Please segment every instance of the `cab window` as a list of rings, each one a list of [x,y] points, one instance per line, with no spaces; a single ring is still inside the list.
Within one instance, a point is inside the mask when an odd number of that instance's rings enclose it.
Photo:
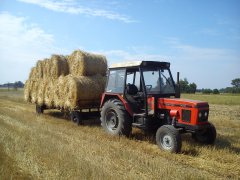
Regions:
[[[108,83],[107,85],[106,92],[117,93],[123,93],[124,89],[125,72],[125,70],[110,70],[109,74]]]

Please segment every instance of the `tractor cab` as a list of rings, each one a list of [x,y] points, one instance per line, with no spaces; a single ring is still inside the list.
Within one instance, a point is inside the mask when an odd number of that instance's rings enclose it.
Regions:
[[[141,61],[135,62],[114,64],[109,70],[108,82],[106,88],[106,94],[111,95],[120,95],[128,103],[130,107],[128,110],[132,115],[146,112],[145,116],[153,113],[152,105],[151,102],[152,98],[167,97],[177,97],[176,90],[176,86],[173,80],[170,69],[170,63],[166,62]]]
[[[181,148],[181,138],[180,133],[192,133],[193,138],[204,143],[211,144],[215,141],[216,135],[216,131],[213,125],[208,122],[209,106],[207,102],[191,100],[180,99],[179,85],[174,82],[170,69],[170,62],[142,61],[137,61],[135,62],[121,63],[113,65],[109,68],[108,74],[108,78],[105,91],[102,96],[101,105],[101,124],[108,133],[114,135],[124,135],[129,136],[131,133],[132,127],[136,127],[148,132],[156,133],[156,141],[160,148],[172,152],[179,152]]]

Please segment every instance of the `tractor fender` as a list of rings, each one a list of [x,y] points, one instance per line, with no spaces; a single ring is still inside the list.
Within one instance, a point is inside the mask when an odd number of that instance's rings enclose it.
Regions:
[[[129,104],[123,97],[123,95],[119,94],[109,93],[105,93],[102,95],[100,107],[101,109],[102,107],[106,101],[108,101],[110,99],[116,99],[120,100],[123,104],[127,112],[132,116],[133,116],[133,112]]]

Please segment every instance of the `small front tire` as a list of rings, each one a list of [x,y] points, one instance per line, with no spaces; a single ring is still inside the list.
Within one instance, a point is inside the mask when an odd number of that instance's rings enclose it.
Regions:
[[[156,137],[156,142],[160,149],[173,153],[179,153],[181,150],[182,142],[181,138],[181,134],[179,132],[174,126],[170,125],[163,125],[157,130]]]

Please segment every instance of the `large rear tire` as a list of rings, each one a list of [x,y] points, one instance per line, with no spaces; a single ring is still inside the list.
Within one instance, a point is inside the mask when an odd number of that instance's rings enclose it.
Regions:
[[[103,105],[101,113],[101,124],[105,131],[110,134],[113,135],[124,135],[128,137],[130,134],[132,130],[132,122],[130,117],[124,106],[120,100],[116,99],[110,99]]]
[[[181,135],[177,129],[171,125],[163,125],[157,130],[156,137],[156,141],[159,148],[165,151],[167,151],[173,153],[178,153],[182,150],[181,149],[182,144]]]
[[[210,125],[207,129],[193,133],[192,134],[192,138],[196,141],[200,143],[210,145],[210,144],[214,144],[216,138],[217,132],[216,134],[216,130],[213,124],[209,123]]]

